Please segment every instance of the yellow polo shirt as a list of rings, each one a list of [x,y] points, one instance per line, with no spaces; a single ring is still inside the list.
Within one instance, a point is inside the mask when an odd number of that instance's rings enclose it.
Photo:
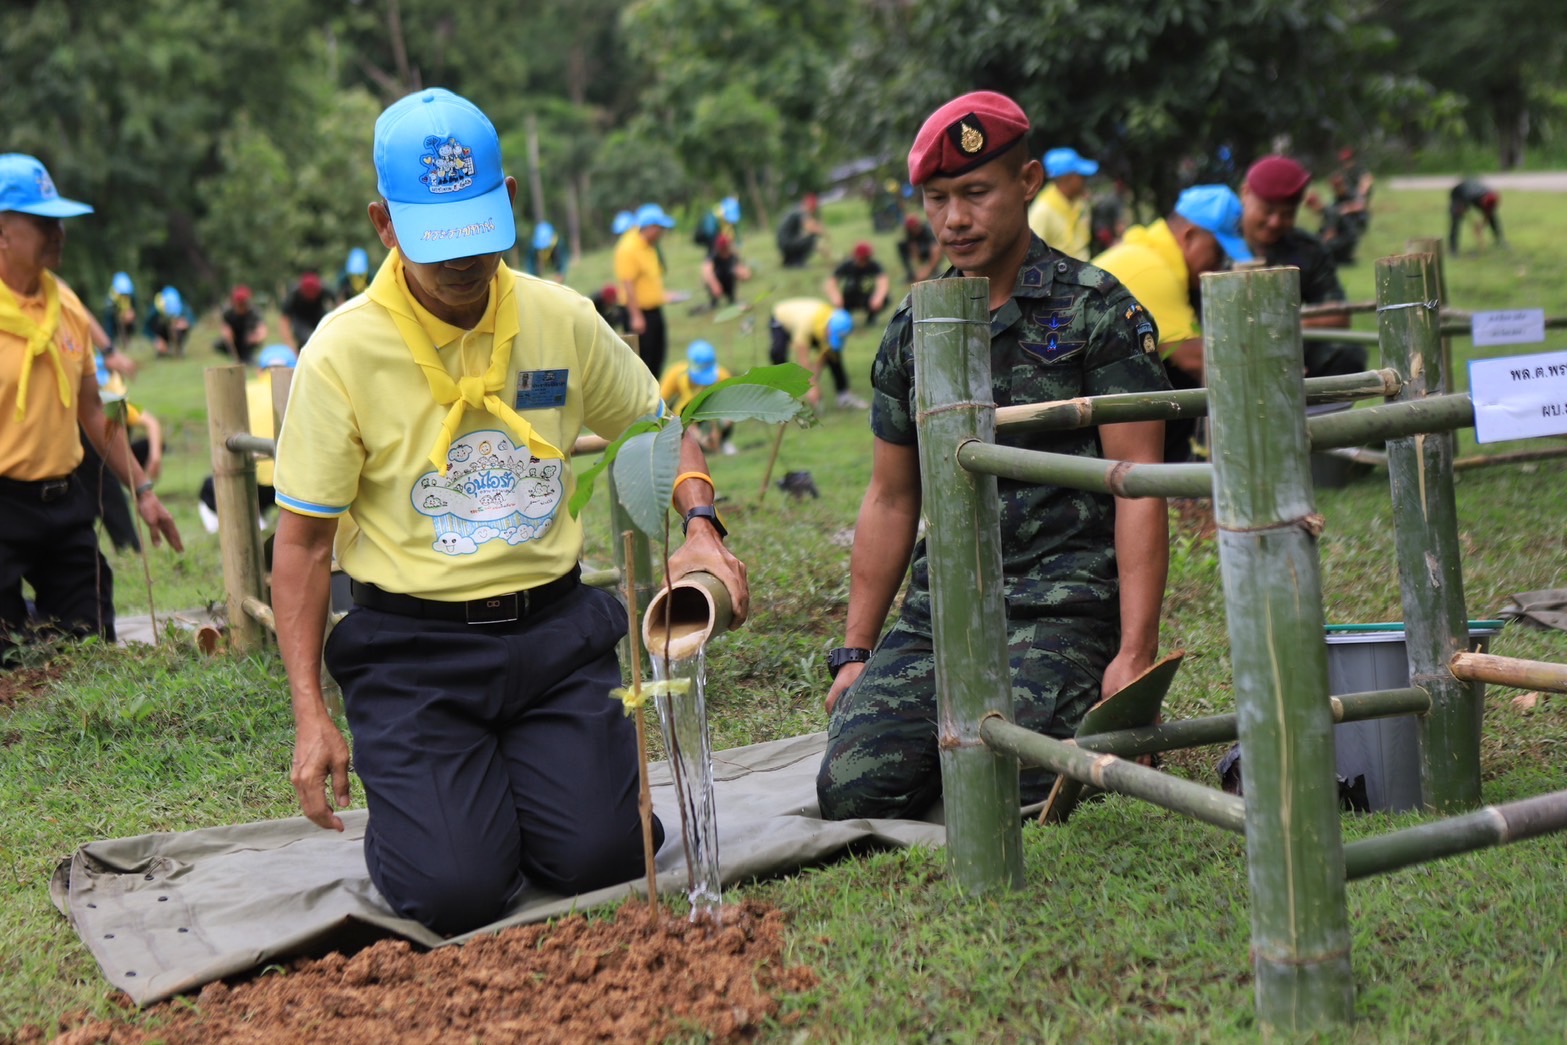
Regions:
[[[63,477],[71,474],[84,457],[78,425],[78,401],[84,375],[93,367],[91,325],[87,311],[73,291],[59,282],[60,320],[54,337],[70,388],[70,406],[61,403],[57,374],[51,354],[47,352],[34,358],[28,383],[26,416],[19,422],[15,414],[26,339],[0,329],[0,477],[21,481],[33,481]],[[35,322],[42,322],[45,311],[44,292],[29,296],[12,291],[21,312]]]
[[[778,302],[773,311],[773,317],[790,335],[790,348],[797,361],[808,358],[808,352],[813,343],[823,352],[830,351],[827,327],[834,309],[827,301],[815,298],[795,298]]]
[[[1178,245],[1165,220],[1161,219],[1148,226],[1135,226],[1128,229],[1121,243],[1095,257],[1091,264],[1114,275],[1153,317],[1161,336],[1161,355],[1167,356],[1176,344],[1202,336],[1199,321],[1191,303],[1188,268]]]
[[[271,381],[271,373],[263,371],[258,375],[247,380],[246,389],[249,433],[257,437],[267,439],[273,438],[275,425]],[[259,486],[274,486],[274,460],[263,456],[256,460],[256,476]]]
[[[1091,225],[1087,196],[1081,196],[1075,201],[1067,199],[1052,180],[1039,194],[1029,208],[1028,219],[1031,230],[1049,246],[1062,253],[1081,261],[1088,261],[1091,238]]]
[[[679,414],[701,392],[711,385],[697,386],[689,378],[690,362],[680,362],[671,367],[665,374],[660,384],[660,396],[670,406],[674,413]],[[731,375],[726,368],[719,366],[717,372],[717,381],[727,380]]]
[[[614,251],[614,271],[617,282],[631,282],[638,309],[662,308],[666,299],[662,267],[656,248],[646,240],[638,229],[632,229],[623,234]]]
[[[428,458],[445,415],[387,310],[367,295],[355,298],[323,319],[298,365],[278,446],[275,485],[279,505],[304,516],[341,519],[335,544],[337,561],[350,576],[388,590],[442,601],[460,601],[538,586],[566,574],[581,556],[582,527],[565,506],[575,486],[569,460],[533,458],[499,419],[483,410],[466,409],[448,454],[448,472],[443,478]],[[657,383],[640,359],[614,334],[587,299],[561,284],[514,273],[520,329],[512,344],[508,383],[499,394],[554,447],[569,448],[584,425],[605,438],[616,438],[632,421],[660,411]],[[398,281],[450,375],[482,375],[490,360],[498,294],[492,283],[488,311],[471,334],[441,321],[420,306]]]

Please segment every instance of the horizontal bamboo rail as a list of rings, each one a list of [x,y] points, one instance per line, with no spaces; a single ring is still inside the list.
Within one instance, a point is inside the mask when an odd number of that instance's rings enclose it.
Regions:
[[[1097,754],[1057,739],[1037,734],[993,713],[980,720],[979,733],[989,748],[1106,790],[1126,794],[1193,817],[1217,827],[1242,835],[1245,830],[1244,800],[1239,797],[1107,754]]]
[[[1128,758],[1212,744],[1231,742],[1238,736],[1238,717],[1232,713],[1162,723],[1154,726],[1133,728],[1074,738],[1062,742],[1095,753],[1106,753]],[[1354,722],[1402,715],[1426,713],[1431,705],[1429,695],[1419,686],[1329,697],[1333,721],[1337,723]]]
[[[1507,686],[1513,688],[1536,690],[1558,693],[1567,693],[1567,665],[1471,652],[1458,652],[1449,661],[1449,670],[1457,679]]]
[[[248,616],[262,625],[270,632],[276,634],[276,623],[274,613],[270,605],[253,596],[247,596],[242,599],[243,609]]]
[[[1469,813],[1346,844],[1344,850],[1346,880],[1355,880],[1440,858],[1529,839],[1567,829],[1567,791],[1558,791],[1503,804],[1487,806]]]
[[[1301,329],[1302,340],[1315,341],[1332,341],[1356,343],[1380,344],[1379,332],[1340,328],[1309,327]],[[1446,338],[1471,336],[1473,326],[1469,323],[1445,322],[1438,328],[1438,335]],[[1567,329],[1567,317],[1545,317],[1544,326],[1547,330]],[[1452,313],[1443,310],[1442,318],[1452,318]]]
[[[1048,483],[1124,497],[1208,497],[1212,489],[1212,467],[1207,464],[1146,464],[1051,453],[998,445],[969,439],[958,446],[957,463],[968,471],[1033,483]]]
[[[1208,414],[1208,389],[1197,388],[1154,393],[1126,393],[1003,407],[996,409],[997,429],[1015,432],[1070,429],[1125,422],[1201,417]],[[1401,386],[1394,370],[1385,369],[1345,375],[1334,375],[1306,379],[1307,402],[1311,404],[1332,403],[1395,395]]]
[[[1361,445],[1406,436],[1447,431],[1472,426],[1474,421],[1473,405],[1468,394],[1446,394],[1315,416],[1306,419],[1312,450]]]
[[[1484,467],[1557,459],[1567,455],[1567,446],[1492,454],[1477,454],[1457,459],[1453,463],[1454,472]]]
[[[581,584],[590,587],[604,589],[615,589],[620,586],[622,579],[621,571],[617,568],[608,568],[599,570],[583,571],[581,578]]]

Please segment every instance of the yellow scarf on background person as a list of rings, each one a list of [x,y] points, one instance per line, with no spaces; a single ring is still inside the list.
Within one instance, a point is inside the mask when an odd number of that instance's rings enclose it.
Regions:
[[[53,274],[45,270],[40,274],[46,307],[41,325],[23,312],[15,295],[4,282],[0,280],[0,329],[24,339],[26,343],[18,383],[16,414],[17,422],[24,421],[33,360],[48,351],[55,370],[61,403],[68,409],[72,406],[70,382],[64,363],[54,339],[58,329],[61,312],[59,290]]]
[[[450,407],[429,456],[441,476],[448,474],[447,456],[466,409],[485,410],[506,425],[514,434],[520,446],[526,446],[535,457],[563,459],[566,455],[535,432],[532,426],[500,397],[508,382],[512,342],[520,329],[515,300],[515,276],[503,263],[498,267],[489,292],[497,296],[491,358],[483,376],[463,376],[454,380],[445,367],[429,335],[414,312],[403,286],[403,265],[398,250],[391,251],[367,290],[367,297],[388,310],[402,338],[425,377],[437,404]]]

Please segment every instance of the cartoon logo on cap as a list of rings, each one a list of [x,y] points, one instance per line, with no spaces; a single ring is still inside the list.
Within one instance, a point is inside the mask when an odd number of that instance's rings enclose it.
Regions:
[[[981,131],[971,126],[965,121],[960,124],[959,147],[965,154],[972,155],[979,153],[984,147],[985,139]]]
[[[40,199],[52,199],[58,196],[57,190],[48,173],[40,168],[35,174],[35,182]]]
[[[472,185],[475,168],[471,149],[463,145],[453,136],[442,137],[433,135],[425,138],[423,145],[426,151],[420,158],[421,164],[430,169],[418,180],[426,185],[432,193],[446,193],[459,191]]]

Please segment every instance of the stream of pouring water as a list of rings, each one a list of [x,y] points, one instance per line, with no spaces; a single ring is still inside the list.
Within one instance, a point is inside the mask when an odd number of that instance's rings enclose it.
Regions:
[[[692,921],[719,925],[721,900],[718,843],[710,741],[705,704],[705,644],[692,657],[670,661],[654,654],[651,658],[655,680],[689,679],[692,685],[688,694],[677,696],[660,695],[654,698],[681,813],[681,824],[688,874]]]

